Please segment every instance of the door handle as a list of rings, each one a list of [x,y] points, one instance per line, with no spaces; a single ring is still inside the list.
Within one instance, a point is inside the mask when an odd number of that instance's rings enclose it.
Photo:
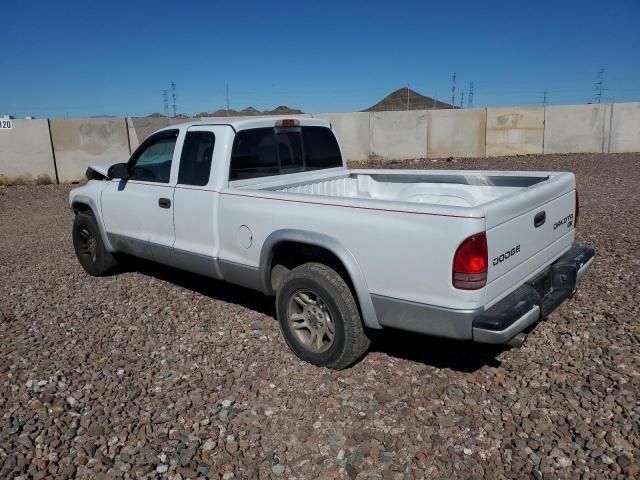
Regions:
[[[170,199],[166,198],[159,198],[158,203],[158,205],[162,208],[163,208],[167,209],[171,207],[171,203]]]
[[[544,211],[537,213],[534,218],[534,226],[537,228],[544,224],[546,220],[546,213],[547,212]]]

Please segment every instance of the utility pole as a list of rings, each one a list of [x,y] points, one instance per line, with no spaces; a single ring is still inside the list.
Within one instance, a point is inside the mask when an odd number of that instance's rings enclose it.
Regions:
[[[407,84],[407,95],[406,110],[409,110],[410,108],[410,95],[409,84]]]
[[[454,71],[452,81],[452,90],[451,105],[454,106],[455,106],[455,86],[456,74]]]
[[[598,72],[598,79],[594,85],[594,99],[599,105],[602,100],[602,95],[604,90],[604,68],[601,68]]]
[[[170,85],[171,85],[172,90],[173,110],[173,117],[175,118],[177,115],[177,111],[176,98],[177,100],[176,91],[176,85],[174,81],[171,81]]]
[[[227,112],[226,115],[229,116],[230,105],[229,100],[229,90],[228,81],[226,84],[226,108]]]
[[[543,92],[542,105],[545,106],[547,105],[548,101],[548,92],[546,88],[545,88]]]
[[[464,95],[465,93],[463,89],[461,92],[460,108],[462,109],[463,108],[464,100]]]
[[[168,97],[168,93],[166,89],[163,89],[162,91],[163,99],[164,113],[165,117],[169,117],[169,110]]]
[[[474,86],[473,82],[470,82],[469,87],[469,92],[467,106],[468,104],[468,108],[473,108],[473,90]]]

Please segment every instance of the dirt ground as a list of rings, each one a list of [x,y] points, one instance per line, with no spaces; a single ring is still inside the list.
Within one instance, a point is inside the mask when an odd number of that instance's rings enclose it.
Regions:
[[[140,263],[120,274],[105,278],[88,277],[75,259],[70,236],[73,215],[65,204],[70,185],[0,188],[0,478],[110,478],[154,476],[173,478],[391,478],[634,478],[640,470],[640,154],[620,154],[409,161],[385,165],[392,168],[567,170],[576,172],[581,204],[577,241],[596,247],[597,260],[579,292],[537,327],[521,349],[492,348],[391,331],[375,337],[372,351],[356,366],[341,372],[315,368],[298,360],[286,347],[275,320],[273,300],[252,291],[165,268]]]

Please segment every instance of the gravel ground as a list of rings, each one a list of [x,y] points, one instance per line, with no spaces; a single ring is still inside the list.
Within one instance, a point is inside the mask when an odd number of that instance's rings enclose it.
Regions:
[[[404,162],[391,167],[569,170],[577,173],[581,199],[578,241],[595,246],[599,257],[578,294],[537,327],[523,348],[508,350],[446,341],[392,331],[375,340],[372,352],[353,368],[339,372],[315,368],[296,359],[280,337],[271,300],[244,289],[146,264],[115,276],[97,279],[84,274],[74,256],[70,236],[72,216],[65,203],[70,186],[0,187],[0,477],[99,478],[158,476],[173,478],[499,478],[634,478],[640,470],[640,376],[639,279],[640,154],[620,155],[582,155]]]

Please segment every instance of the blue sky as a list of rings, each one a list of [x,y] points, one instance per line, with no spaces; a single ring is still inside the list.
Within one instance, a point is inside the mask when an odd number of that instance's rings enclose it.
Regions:
[[[225,107],[225,89],[228,82],[231,108],[238,109],[251,105],[262,110],[284,104],[310,112],[352,111],[367,108],[395,89],[407,85],[424,94],[448,101],[451,95],[451,74],[456,71],[458,92],[474,82],[474,106],[539,104],[546,87],[550,103],[585,103],[591,96],[598,69],[605,68],[605,100],[640,101],[640,0],[503,2],[481,1],[404,2],[294,1],[272,2],[134,2],[37,2],[5,1],[0,8],[0,114],[33,115],[39,117],[79,117],[93,115],[144,115],[163,110],[162,93],[172,80],[177,83],[178,111],[190,114]]]

